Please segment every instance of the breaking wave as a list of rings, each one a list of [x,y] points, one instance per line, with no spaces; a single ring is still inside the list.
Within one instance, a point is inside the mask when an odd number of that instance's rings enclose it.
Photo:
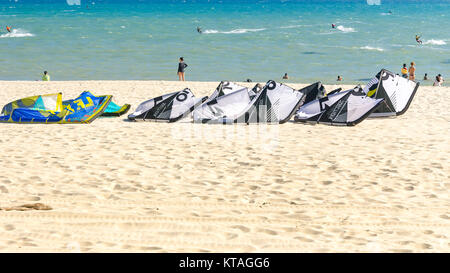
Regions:
[[[424,40],[423,44],[438,45],[446,45],[446,42],[442,40],[436,40],[433,39],[425,41]]]
[[[81,5],[81,0],[66,0],[67,4],[71,6],[74,5],[79,5],[77,6]]]
[[[370,5],[381,5],[381,0],[367,0],[367,4]]]
[[[219,34],[217,33],[224,34],[241,34],[251,32],[257,32],[261,31],[266,30],[265,28],[261,28],[259,29],[235,29],[230,31],[226,31],[210,30],[206,30],[202,32],[205,34]]]
[[[302,25],[287,25],[289,26],[285,26],[279,27],[282,29],[286,29],[297,28],[302,27]]]
[[[352,32],[356,32],[353,28],[349,27],[345,27],[341,25],[340,25],[336,27],[336,29],[346,33]]]
[[[0,38],[14,38],[27,37],[31,37],[35,36],[34,34],[26,32],[25,30],[19,29],[14,29],[9,33],[8,33],[0,35]]]
[[[379,51],[381,52],[385,50],[383,48],[375,47],[367,46],[363,46],[365,47],[360,47],[360,49],[369,50],[375,51]]]

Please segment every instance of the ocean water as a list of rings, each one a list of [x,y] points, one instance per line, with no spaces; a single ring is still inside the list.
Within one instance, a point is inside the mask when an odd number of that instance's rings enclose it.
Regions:
[[[277,0],[243,1],[187,0],[183,1],[91,0],[0,0],[0,80],[39,80],[43,71],[48,70],[53,80],[178,80],[177,73],[178,58],[182,55],[189,66],[186,71],[186,80],[211,81],[243,81],[248,78],[254,81],[280,80],[283,73],[288,73],[291,82],[310,83],[319,80],[326,83],[334,83],[338,74],[344,78],[343,83],[363,83],[383,68],[399,73],[402,63],[416,62],[418,79],[426,72],[431,79],[439,72],[445,77],[450,75],[450,1],[420,1],[382,0],[380,5],[368,5],[366,0],[354,1],[283,1]],[[415,40],[416,33],[422,35],[423,45],[418,45]],[[5,29],[6,24],[13,26],[13,32],[8,34]],[[203,34],[196,33],[196,26],[202,27]],[[336,29],[331,28],[332,23],[336,24]],[[82,5],[68,5],[78,2]]]

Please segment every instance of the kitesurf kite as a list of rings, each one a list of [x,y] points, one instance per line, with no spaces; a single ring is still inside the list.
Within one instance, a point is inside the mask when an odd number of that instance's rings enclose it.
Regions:
[[[261,91],[258,84],[252,89],[244,88],[205,102],[202,106],[195,110],[193,116],[194,122],[210,123],[283,123],[288,121],[300,105],[324,96],[325,90],[320,82],[315,83],[300,90],[295,90],[283,84],[269,81]]]
[[[102,114],[101,117],[116,117],[121,116],[127,113],[129,110],[131,106],[130,104],[125,104],[121,106],[120,106],[115,103],[111,101],[106,109]]]
[[[382,69],[362,90],[359,86],[352,90],[342,91],[337,90],[331,92],[325,97],[304,105],[299,108],[294,119],[299,122],[304,122],[323,123],[333,125],[356,125],[367,117],[381,117],[401,115],[405,113],[409,107],[420,84],[404,78],[389,71]]]
[[[237,84],[232,82],[225,81],[221,81],[220,83],[211,96],[209,96],[207,100],[203,103],[206,103],[215,99],[219,97],[233,93],[239,90],[245,89],[249,89],[248,88]]]
[[[19,123],[90,123],[102,114],[110,103],[112,96],[95,96],[88,92],[83,92],[80,96],[63,104],[61,93],[54,94],[33,96],[17,100],[7,104],[3,107],[0,118],[0,122]]]
[[[291,88],[283,84],[270,81],[261,89],[257,84],[252,90],[244,87],[231,93],[223,95],[207,101],[194,111],[193,116],[194,122],[208,123],[283,123],[289,120],[299,105],[306,103],[324,95],[326,91],[320,82],[315,83],[298,91]]]
[[[176,122],[190,113],[209,97],[196,98],[189,88],[186,89],[150,99],[140,104],[134,112],[128,116],[128,120],[139,121],[137,120],[152,121]]]
[[[409,107],[419,86],[419,83],[402,77],[391,72],[383,69],[364,87],[363,92],[369,97],[378,99],[380,98],[384,98],[384,102],[369,116],[371,117],[396,116],[404,114]]]
[[[120,106],[115,103],[111,100],[104,112],[101,115],[101,117],[117,117],[127,113],[131,106],[129,105],[131,104],[125,104],[122,106]],[[66,100],[62,102],[64,104],[62,105],[67,105],[73,102],[74,100],[72,99],[70,100]],[[84,92],[88,92],[90,91],[86,91]]]
[[[340,92],[339,91],[333,92],[324,97],[305,104],[301,106],[294,117],[294,121],[298,122],[321,123],[331,125],[343,125],[352,126],[357,124],[367,117],[383,102],[384,98],[376,99],[368,97],[359,86],[352,89]]]
[[[249,95],[248,90],[244,89],[236,91],[233,93],[209,101],[199,114],[194,115],[194,122],[227,124],[236,123],[283,123],[289,120],[300,103],[303,96],[302,93],[283,84],[273,81],[269,81],[262,90],[253,96]]]
[[[247,88],[231,82],[222,81],[210,97],[200,106],[195,109],[193,113],[193,118],[194,122],[206,123],[208,121],[224,115],[232,115],[237,114],[244,110],[248,106],[251,101],[261,89],[259,84],[255,85],[252,89]]]

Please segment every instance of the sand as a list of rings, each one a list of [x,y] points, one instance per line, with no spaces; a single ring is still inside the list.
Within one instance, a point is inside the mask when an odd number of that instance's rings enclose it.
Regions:
[[[193,124],[186,120],[171,124],[124,122],[125,117],[97,119],[90,125],[32,125],[0,124],[0,252],[285,252],[450,252],[450,142],[450,88],[421,87],[406,115],[394,118],[366,120],[354,127],[337,127],[288,123],[281,125],[211,125]],[[218,82],[115,81],[50,82],[2,82],[0,106],[20,97],[62,91],[65,99],[73,98],[86,89],[98,94],[113,94],[116,104],[130,103],[132,112],[139,103],[154,96],[188,87],[198,96],[211,94]],[[306,85],[292,84],[295,89]],[[330,91],[337,86],[325,86]]]

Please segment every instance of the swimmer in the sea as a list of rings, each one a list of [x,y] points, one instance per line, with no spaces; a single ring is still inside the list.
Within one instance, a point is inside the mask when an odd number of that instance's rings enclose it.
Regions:
[[[336,28],[336,25],[334,23],[330,26],[332,26],[332,28]]]
[[[11,31],[11,27],[10,26],[6,26],[6,30],[10,33]]]
[[[202,33],[202,31],[200,27],[197,27],[197,31],[198,33]]]
[[[416,38],[416,42],[419,44],[422,44],[422,41],[420,40],[421,36],[417,35],[416,34],[415,40]]]

